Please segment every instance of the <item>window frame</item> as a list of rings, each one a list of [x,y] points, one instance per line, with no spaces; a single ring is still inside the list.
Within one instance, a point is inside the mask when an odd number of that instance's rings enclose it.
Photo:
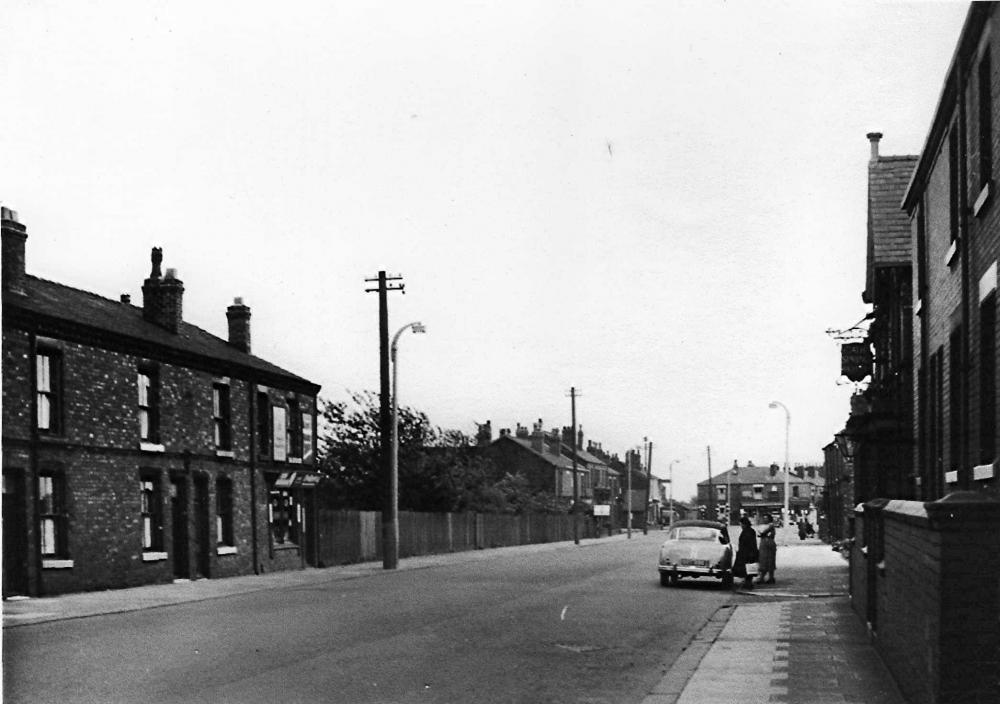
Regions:
[[[979,154],[979,183],[980,189],[987,187],[992,179],[993,161],[992,128],[992,66],[990,49],[988,46],[982,53],[977,71],[978,106]]]
[[[225,381],[215,381],[212,385],[213,419],[214,438],[216,450],[227,451],[232,451],[232,419],[230,385]]]
[[[140,430],[140,441],[155,444],[160,443],[160,373],[159,366],[154,364],[140,364],[137,370],[137,400]],[[144,399],[143,377],[148,381],[148,385],[145,389],[145,397]],[[145,421],[145,435],[144,432],[144,419]]]
[[[145,470],[140,472],[140,519],[142,531],[141,545],[144,553],[162,553],[164,549],[164,526],[163,487],[162,478],[159,472]]]
[[[67,490],[65,474],[60,471],[44,469],[39,472],[37,486],[37,501],[39,520],[39,539],[40,553],[43,560],[64,560],[69,558]]]
[[[268,523],[270,540],[275,547],[299,547],[300,543],[299,526],[299,504],[294,492],[289,489],[274,487],[278,476],[268,479]]]
[[[35,353],[35,385],[36,409],[34,422],[38,433],[50,435],[60,435],[63,431],[63,355],[61,350],[46,346],[38,346]],[[46,418],[46,425],[42,424],[43,407]],[[46,368],[43,373],[43,362]]]
[[[288,457],[299,459],[303,458],[303,420],[298,399],[292,398],[286,399],[287,409],[287,438]]]
[[[216,480],[216,539],[217,547],[235,547],[233,499],[234,492],[232,479],[224,475],[220,475]]]
[[[980,387],[979,391],[980,403],[980,445],[979,460],[981,464],[995,463],[997,451],[996,443],[997,425],[996,373],[997,367],[997,354],[996,331],[998,294],[995,288],[984,297],[980,305]]]

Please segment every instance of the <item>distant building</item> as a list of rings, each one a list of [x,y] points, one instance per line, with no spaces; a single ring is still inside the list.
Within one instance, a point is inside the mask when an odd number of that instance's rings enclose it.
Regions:
[[[719,520],[725,520],[728,511],[730,523],[736,523],[742,514],[757,518],[767,514],[780,517],[784,504],[784,472],[776,463],[766,467],[759,467],[750,462],[745,466],[739,466],[735,460],[732,468],[698,483],[698,504],[707,507],[714,507]],[[814,508],[820,497],[824,482],[822,468],[813,466],[798,466],[789,471],[789,510],[796,515],[804,514]]]
[[[142,285],[143,305],[134,305],[126,294],[116,301],[25,273],[26,228],[12,210],[2,208],[3,295],[2,328],[3,437],[3,595],[38,595],[301,568],[315,557],[312,487],[319,479],[311,470],[315,458],[317,385],[250,354],[250,309],[238,298],[227,310],[229,340],[220,339],[182,320],[184,286],[172,268],[161,272],[162,253],[154,248],[151,271]]]
[[[570,504],[574,495],[574,465],[572,459],[564,454],[561,434],[557,428],[546,433],[539,418],[531,430],[519,424],[514,433],[507,429],[502,429],[498,438],[489,447],[488,452],[498,472],[514,475],[521,474],[528,482],[531,489],[552,494],[555,498]],[[581,502],[591,503],[593,497],[590,470],[584,463],[578,461],[576,467],[579,494]]]

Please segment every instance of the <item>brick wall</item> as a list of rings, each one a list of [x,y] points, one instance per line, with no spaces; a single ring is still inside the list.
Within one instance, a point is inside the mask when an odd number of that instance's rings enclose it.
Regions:
[[[1000,502],[980,493],[959,492],[934,502],[893,501],[868,504],[863,521],[867,544],[857,541],[852,552],[852,602],[855,609],[871,626],[876,645],[908,701],[917,704],[1000,701],[1000,563],[995,559],[1000,552]]]

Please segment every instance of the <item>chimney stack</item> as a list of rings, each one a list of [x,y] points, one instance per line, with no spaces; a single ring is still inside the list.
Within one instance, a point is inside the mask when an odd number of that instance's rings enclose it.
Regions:
[[[544,438],[545,434],[543,428],[543,424],[540,418],[533,426],[531,437],[531,441],[532,449],[539,453],[544,453],[545,445]]]
[[[168,269],[165,277],[161,277],[162,249],[155,246],[151,252],[152,269],[150,275],[143,284],[143,318],[175,334],[179,331],[182,318],[183,283],[177,277],[175,269]]]
[[[2,289],[21,295],[25,294],[24,284],[25,276],[25,245],[27,237],[26,228],[19,220],[17,212],[3,206],[0,210],[2,225]]]
[[[883,136],[883,134],[879,132],[871,132],[866,135],[870,142],[871,150],[870,161],[875,163],[879,158],[879,142]]]
[[[227,314],[229,336],[228,341],[230,345],[248,354],[251,352],[251,343],[250,322],[251,312],[249,307],[245,305],[241,297],[235,297],[233,303],[227,309]]]

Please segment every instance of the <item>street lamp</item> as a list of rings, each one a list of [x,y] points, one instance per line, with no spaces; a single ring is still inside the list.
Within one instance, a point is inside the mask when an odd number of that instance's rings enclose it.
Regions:
[[[784,484],[784,516],[783,525],[787,527],[790,516],[789,511],[789,443],[790,421],[790,413],[787,407],[782,403],[778,401],[773,401],[768,404],[771,409],[781,408],[785,411],[786,419],[785,449]]]
[[[669,464],[669,471],[668,480],[670,485],[669,496],[669,524],[671,527],[674,519],[673,502],[673,484],[672,475],[673,465],[681,461],[674,459]]]
[[[389,479],[391,500],[390,516],[391,532],[391,545],[384,546],[386,567],[395,568],[398,564],[399,542],[398,502],[398,405],[397,382],[398,371],[397,356],[398,339],[405,330],[412,329],[414,333],[425,333],[427,328],[420,322],[413,322],[402,327],[393,336],[390,349],[390,357],[392,364],[392,388],[391,392],[392,402],[391,427],[392,442],[390,475]]]

